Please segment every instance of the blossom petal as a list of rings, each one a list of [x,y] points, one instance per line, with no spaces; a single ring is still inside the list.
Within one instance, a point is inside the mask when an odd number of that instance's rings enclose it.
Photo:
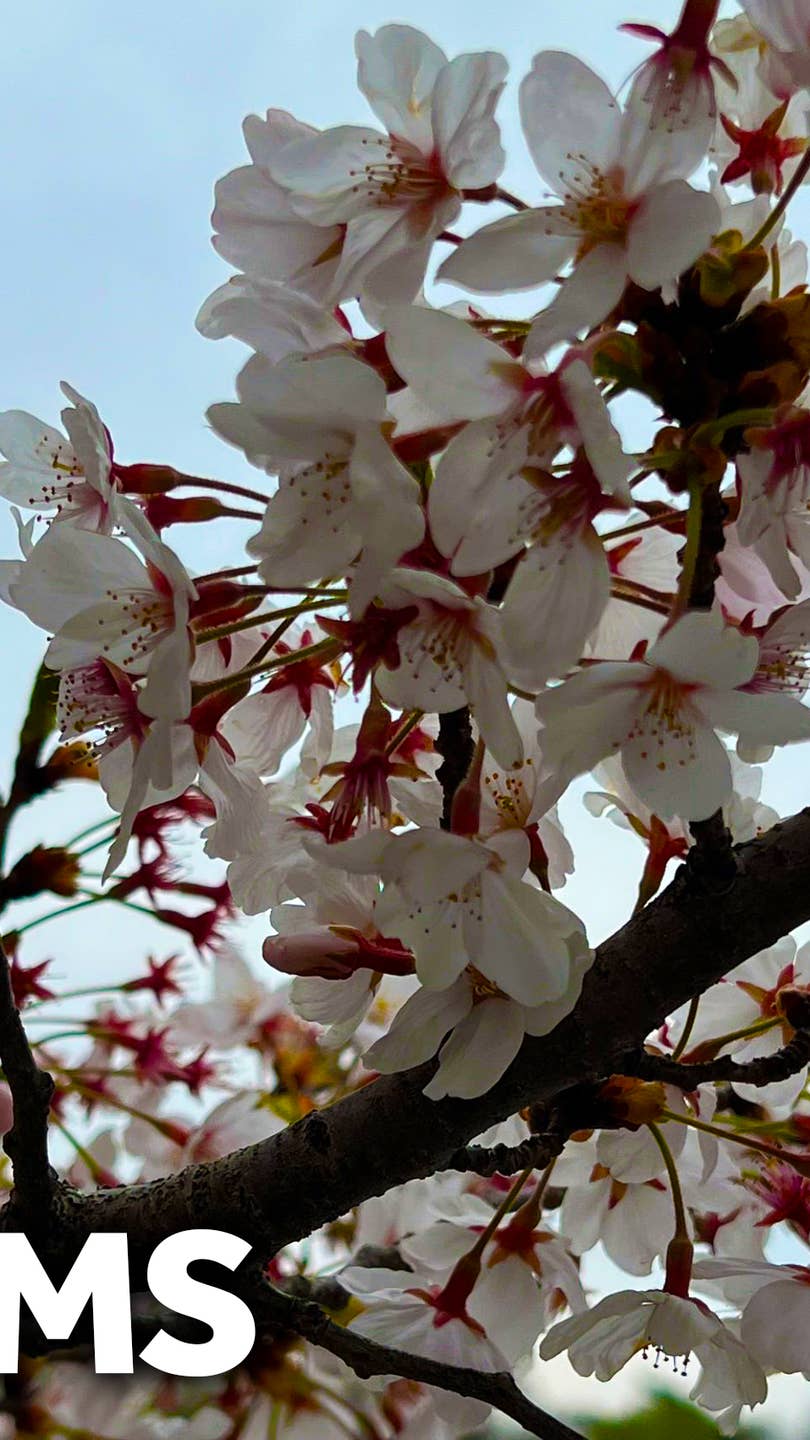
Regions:
[[[442,162],[443,171],[451,185],[459,189],[478,189],[494,183],[503,168],[505,157],[493,112],[505,83],[507,64],[503,56],[493,51],[457,56],[438,75],[432,102],[433,134]]]
[[[725,693],[706,693],[699,697],[700,710],[712,724],[729,733],[737,733],[746,745],[782,745],[810,738],[810,710],[792,695],[748,692],[739,690]]]
[[[448,1095],[459,1098],[468,1099],[484,1094],[500,1079],[517,1054],[523,1039],[522,1007],[509,1000],[494,997],[474,1006],[469,1013],[454,1029],[452,1034],[442,1047],[439,1068],[424,1092],[430,1099],[439,1100]]]
[[[483,293],[494,293],[533,288],[553,279],[575,253],[579,237],[573,225],[564,218],[558,205],[524,211],[484,226],[456,247],[439,268],[436,278]]]
[[[447,64],[447,57],[441,49],[423,33],[409,25],[389,24],[381,27],[374,35],[362,30],[356,36],[355,49],[358,60],[357,84],[383,126],[390,134],[407,140],[423,153],[429,153],[432,147],[431,102],[436,80]]]
[[[573,338],[579,331],[589,329],[601,322],[620,301],[627,281],[627,259],[624,246],[613,243],[602,243],[597,245],[581,259],[552,302],[533,322],[524,351],[524,360],[540,358],[554,343]]]
[[[645,198],[629,229],[627,244],[627,267],[630,277],[643,288],[652,289],[678,277],[708,248],[721,223],[721,214],[716,200],[708,193],[695,190],[682,179],[674,179],[657,188]]]
[[[753,677],[759,656],[759,644],[753,636],[746,636],[732,626],[726,626],[718,612],[690,612],[658,638],[646,657],[650,665],[667,671],[679,680],[688,684],[706,685],[719,690],[731,689],[746,683]]]
[[[630,785],[654,813],[664,820],[676,815],[687,820],[705,820],[729,801],[733,788],[728,752],[712,730],[695,714],[687,715],[683,706],[672,724],[654,713],[641,716],[633,734],[622,747],[623,764]]]
[[[523,384],[523,370],[503,349],[454,316],[418,306],[396,306],[386,312],[386,347],[393,366],[401,377],[429,402],[432,410],[445,421],[486,418],[500,414],[520,396]]]
[[[366,1068],[389,1074],[421,1064],[435,1056],[445,1035],[463,1022],[472,1007],[472,992],[467,978],[460,977],[449,988],[439,991],[422,989],[408,999],[396,1015],[386,1034],[372,1044],[364,1054],[363,1059]]]
[[[606,171],[617,159],[621,124],[620,111],[607,85],[581,60],[565,52],[545,51],[535,56],[531,70],[520,85],[520,108],[521,120],[528,147],[541,178],[557,193],[563,195],[570,189],[578,189],[592,182],[592,166]]]

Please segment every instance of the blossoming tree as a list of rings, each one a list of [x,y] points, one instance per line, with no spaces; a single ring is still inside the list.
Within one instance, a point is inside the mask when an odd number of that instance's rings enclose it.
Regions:
[[[514,1377],[566,1350],[574,1370],[606,1382],[640,1350],[690,1370],[693,1396],[730,1434],[776,1373],[810,1373],[810,1109],[810,953],[790,933],[810,918],[810,812],[782,819],[758,797],[773,748],[810,740],[810,315],[805,246],[786,229],[790,202],[810,173],[810,3],[746,0],[738,16],[718,21],[716,0],[688,0],[671,35],[637,23],[624,28],[655,47],[617,98],[582,59],[541,50],[518,87],[521,124],[539,184],[525,200],[505,190],[498,116],[508,68],[499,53],[447,55],[404,24],[357,35],[358,82],[376,122],[321,130],[276,109],[244,122],[250,160],[217,183],[213,244],[237,272],[204,302],[196,323],[206,337],[235,336],[253,351],[210,425],[264,475],[256,487],[197,477],[158,463],[123,463],[96,406],[65,384],[61,428],[18,409],[0,414],[0,486],[18,521],[20,557],[2,562],[2,596],[49,636],[0,819],[3,856],[20,810],[60,786],[99,784],[115,817],[5,862],[0,887],[6,926],[0,958],[4,1233],[26,1232],[52,1275],[64,1274],[90,1234],[128,1233],[135,1328],[145,1344],[162,1322],[145,1284],[151,1250],[177,1230],[217,1227],[252,1247],[231,1283],[257,1320],[255,1349],[230,1375],[180,1383],[145,1367],[111,1386],[83,1361],[83,1323],[58,1353],[29,1316],[19,1374],[7,1377],[2,1414],[9,1435],[148,1437],[180,1423],[198,1440],[454,1438],[476,1430],[494,1406],[546,1440],[575,1434],[532,1402]],[[124,982],[69,993],[25,954],[28,930],[80,906],[143,910],[211,958],[196,991],[176,954],[154,957]],[[628,923],[593,952],[583,922],[560,898],[576,862],[556,806],[589,773],[586,805],[638,837],[638,872],[628,876]],[[223,567],[193,575],[174,544],[177,525],[218,526]],[[635,1284],[599,1299],[581,1263],[598,1241]],[[651,418],[646,445],[631,454],[616,401],[637,395]],[[240,953],[239,915],[268,917],[262,954]],[[767,1244],[776,1229],[794,1237],[796,1264],[774,1265]],[[69,904],[20,921],[16,905],[50,895]],[[233,517],[252,522],[246,551],[225,546]]]

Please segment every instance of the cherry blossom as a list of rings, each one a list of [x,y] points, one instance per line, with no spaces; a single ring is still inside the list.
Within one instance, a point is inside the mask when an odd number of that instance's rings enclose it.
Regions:
[[[810,984],[810,947],[798,948],[792,936],[786,936],[775,945],[751,957],[703,995],[689,1042],[691,1049],[708,1044],[719,1053],[730,1053],[741,1061],[775,1053],[792,1039],[794,1032],[782,1009],[783,995],[797,987],[804,991]],[[738,1083],[733,1087],[745,1100],[778,1108],[792,1107],[804,1087],[807,1072],[805,1067],[787,1079],[759,1087]],[[677,1040],[684,1020],[682,1014],[672,1020],[667,1030],[674,1044]]]
[[[342,238],[341,227],[311,224],[293,211],[287,192],[271,177],[271,168],[278,154],[290,143],[315,136],[315,130],[284,111],[270,109],[264,119],[253,114],[244,121],[243,132],[252,163],[233,170],[217,182],[212,222],[215,232],[212,243],[221,256],[246,274],[244,281],[238,280],[242,293],[245,282],[281,286],[294,314],[297,293],[320,305],[333,286]],[[223,322],[218,289],[203,306],[198,321],[207,335]]]
[[[693,140],[695,166],[704,157],[710,141],[717,109],[714,74],[729,76],[729,71],[723,60],[710,49],[708,35],[717,14],[717,0],[685,0],[680,18],[670,35],[655,26],[631,23],[623,25],[622,29],[643,39],[660,43],[656,53],[641,66],[635,78],[627,108],[635,106],[643,113],[646,108],[650,126],[671,131],[687,131]]]
[[[743,8],[751,21],[773,49],[774,56],[766,72],[769,84],[779,86],[775,93],[782,95],[794,89],[805,88],[810,82],[810,69],[807,58],[807,35],[810,24],[810,17],[805,0],[762,0],[740,0]]]
[[[732,790],[731,768],[727,752],[714,730],[736,731],[747,744],[767,739],[784,744],[810,735],[810,718],[804,708],[782,695],[751,694],[742,689],[755,673],[759,649],[754,639],[724,626],[718,615],[693,613],[683,617],[654,644],[643,662],[612,663],[586,670],[538,698],[537,711],[543,726],[542,743],[547,762],[569,777],[585,771],[604,756],[620,751],[627,779],[641,798],[662,820],[678,814],[683,819],[704,819],[730,800]]]
[[[110,436],[93,404],[63,381],[61,389],[71,404],[61,412],[68,438],[28,412],[13,410],[0,414],[0,453],[8,457],[0,466],[0,492],[12,503],[42,510],[55,510],[54,520],[69,523],[90,531],[109,533],[115,524],[113,462]]]
[[[280,487],[268,504],[260,533],[247,546],[259,558],[261,575],[274,585],[298,585],[343,571],[363,552],[353,583],[353,603],[362,610],[373,597],[381,580],[402,554],[418,545],[425,531],[417,483],[391,452],[382,430],[386,419],[385,386],[372,369],[344,354],[303,361],[293,358],[272,366],[258,355],[242,370],[238,384],[241,404],[216,405],[208,412],[212,425],[225,438],[244,449],[250,460],[280,477]]]
[[[513,702],[512,713],[523,743],[524,759],[511,769],[501,770],[489,752],[484,754],[481,782],[481,809],[479,834],[481,838],[512,830],[525,831],[530,847],[529,865],[534,875],[552,889],[561,888],[574,868],[574,854],[562,828],[556,807],[544,811],[542,795],[546,769],[539,745],[533,708],[529,702],[518,698]]]
[[[695,166],[690,132],[650,128],[647,116],[635,106],[622,113],[605,84],[581,60],[552,50],[535,57],[532,70],[521,84],[521,117],[527,142],[539,174],[562,203],[520,213],[485,227],[460,246],[440,268],[441,277],[471,288],[492,292],[530,288],[552,280],[569,260],[575,260],[575,268],[555,299],[531,326],[525,354],[536,356],[585,327],[597,325],[618,304],[628,280],[649,290],[673,281],[705,250],[718,226],[719,212],[713,197],[692,188],[683,177]]]
[[[448,62],[442,50],[420,32],[404,25],[386,25],[373,36],[362,30],[357,37],[358,85],[388,132],[346,125],[294,141],[276,153],[270,167],[273,180],[283,188],[294,214],[322,226],[345,225],[338,266],[329,295],[335,301],[361,292],[378,304],[413,298],[419,288],[434,241],[459,215],[464,190],[483,190],[496,180],[504,161],[494,112],[507,72],[502,56],[490,53],[461,55]]]
[[[12,601],[37,624],[54,635],[46,653],[46,663],[58,670],[73,668],[102,657],[136,675],[148,674],[147,684],[139,698],[139,707],[146,715],[168,719],[187,714],[190,706],[190,667],[189,608],[198,591],[178,557],[159,540],[149,538],[144,562],[120,539],[62,525],[48,534],[34,549],[11,588]]]
[[[791,407],[771,429],[751,432],[752,449],[737,460],[742,503],[736,529],[741,543],[752,547],[764,562],[779,590],[790,599],[795,599],[801,590],[801,578],[793,561],[797,556],[803,568],[810,563],[810,521],[807,514],[810,497],[810,469],[807,462],[810,433],[810,416],[804,408]]]
[[[540,1357],[548,1360],[566,1350],[573,1368],[581,1375],[595,1374],[600,1379],[610,1379],[640,1349],[686,1362],[693,1351],[702,1369],[689,1397],[716,1416],[722,1433],[733,1434],[742,1406],[754,1407],[766,1398],[767,1386],[764,1374],[743,1344],[701,1301],[655,1290],[617,1292],[583,1314],[561,1322],[550,1330],[540,1344]]]
[[[566,991],[541,1003],[527,1006],[516,1001],[472,965],[467,966],[455,982],[443,990],[422,989],[405,1001],[386,1032],[364,1054],[364,1064],[383,1073],[391,1073],[420,1064],[439,1053],[439,1066],[423,1092],[435,1101],[449,1095],[467,1099],[486,1092],[500,1079],[517,1054],[526,1035],[547,1035],[574,1007],[593,957],[583,937],[581,945],[570,944],[570,968]]]
[[[417,708],[441,714],[468,703],[485,741],[498,762],[511,769],[522,757],[521,741],[507,701],[507,680],[497,655],[502,647],[501,618],[497,610],[479,597],[470,595],[447,577],[426,571],[396,568],[383,592],[384,603],[393,608],[416,608],[416,614],[398,633],[398,665],[392,667],[387,660],[376,672],[376,682],[382,699],[403,709]]]
[[[370,1268],[350,1267],[340,1273],[340,1284],[361,1301],[362,1311],[350,1326],[357,1333],[382,1344],[406,1346],[410,1352],[457,1365],[465,1365],[484,1371],[497,1371],[509,1367],[507,1362],[482,1325],[468,1313],[464,1299],[456,1299],[446,1287],[425,1282],[411,1272]]]
[[[714,1279],[738,1281],[751,1297],[743,1309],[741,1331],[743,1342],[755,1360],[767,1370],[782,1373],[806,1373],[810,1368],[807,1340],[807,1320],[810,1301],[810,1271],[804,1265],[776,1265],[764,1260],[724,1258],[706,1258],[695,1263],[694,1273],[697,1280]]]
[[[585,1296],[577,1269],[565,1247],[565,1242],[554,1232],[538,1224],[531,1198],[519,1210],[506,1217],[494,1232],[482,1256],[482,1269],[468,1300],[468,1313],[488,1330],[498,1333],[500,1346],[513,1363],[528,1353],[540,1332],[566,1302],[575,1313],[586,1309]],[[480,1197],[465,1195],[436,1204],[440,1218],[403,1243],[402,1252],[419,1274],[429,1272],[444,1281],[492,1219],[492,1207]]]
[[[285,755],[308,729],[314,755],[321,764],[325,763],[331,751],[333,732],[333,695],[337,687],[336,677],[315,657],[306,657],[299,661],[286,664],[273,675],[267,683],[231,707],[223,718],[221,730],[241,764],[264,776],[272,776],[278,771]],[[269,655],[292,659],[297,649],[306,650],[320,638],[316,628],[301,623],[274,645]]]
[[[526,837],[512,834],[492,837],[487,843],[438,830],[418,829],[401,834],[368,833],[335,845],[309,847],[317,860],[356,873],[379,873],[386,889],[376,913],[382,933],[394,934],[414,951],[418,978],[431,990],[445,990],[455,982],[468,963],[521,1005],[541,1005],[569,994],[575,968],[589,952],[580,921],[559,902],[520,878],[528,858]],[[492,927],[498,933],[498,944],[492,945]]]

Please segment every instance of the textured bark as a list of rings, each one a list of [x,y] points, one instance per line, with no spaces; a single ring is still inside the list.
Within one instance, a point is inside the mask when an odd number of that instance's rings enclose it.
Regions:
[[[434,1064],[378,1081],[269,1139],[216,1162],[195,1166],[155,1182],[77,1197],[63,1211],[64,1242],[74,1245],[93,1230],[127,1231],[136,1273],[158,1241],[179,1230],[204,1224],[242,1235],[263,1255],[303,1237],[365,1199],[448,1165],[458,1150],[489,1125],[527,1105],[548,1100],[569,1087],[607,1074],[670,1012],[747,958],[810,917],[810,811],[804,811],[736,851],[737,873],[731,886],[721,898],[685,865],[667,890],[600,947],[576,1008],[550,1036],[527,1040],[506,1075],[488,1094],[476,1100],[431,1102],[421,1092]]]

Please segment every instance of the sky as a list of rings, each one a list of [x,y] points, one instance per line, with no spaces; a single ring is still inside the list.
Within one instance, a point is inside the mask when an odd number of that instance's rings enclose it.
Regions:
[[[478,49],[498,49],[511,61],[510,83],[500,109],[509,163],[503,182],[530,202],[540,201],[540,185],[519,135],[516,88],[537,49],[574,49],[617,88],[647,52],[641,43],[615,31],[621,20],[641,20],[671,29],[680,0],[497,0],[298,0],[195,0],[194,5],[142,0],[137,5],[81,0],[62,6],[50,0],[5,0],[3,84],[0,88],[0,172],[3,188],[2,257],[0,268],[0,408],[23,408],[55,423],[62,403],[58,383],[65,378],[99,406],[123,462],[159,460],[189,472],[250,484],[261,478],[209,432],[204,418],[207,405],[232,396],[234,376],[246,353],[236,342],[206,342],[193,327],[201,301],[231,273],[211,249],[209,219],[214,181],[247,159],[240,130],[244,115],[282,107],[317,126],[369,122],[369,112],[355,85],[354,32],[397,20],[426,30],[449,54]],[[103,923],[93,914],[32,932],[25,962],[57,954],[56,972],[87,981],[100,973],[131,974],[146,945],[168,954],[172,937],[148,922],[121,925],[116,914]],[[637,875],[642,854],[634,841],[608,824],[585,819],[577,804],[571,808],[571,834],[579,845],[580,871],[562,898],[587,919],[594,940],[628,918],[628,874]],[[3,607],[0,618],[4,694],[0,712],[0,775],[8,770],[29,684],[42,654],[42,638],[23,617]],[[58,798],[30,807],[13,836],[12,857],[36,840],[57,844],[104,812],[91,789],[72,785]],[[794,809],[799,761],[788,753],[773,762],[767,797],[784,814]],[[200,571],[221,562],[223,537],[217,529],[206,541],[180,528],[169,537]],[[17,555],[15,528],[4,506],[0,512],[0,555]],[[627,1402],[624,1381],[601,1397],[612,1408]],[[587,1409],[596,1399],[592,1384],[574,1402]],[[788,1383],[783,1408],[800,1393]]]

